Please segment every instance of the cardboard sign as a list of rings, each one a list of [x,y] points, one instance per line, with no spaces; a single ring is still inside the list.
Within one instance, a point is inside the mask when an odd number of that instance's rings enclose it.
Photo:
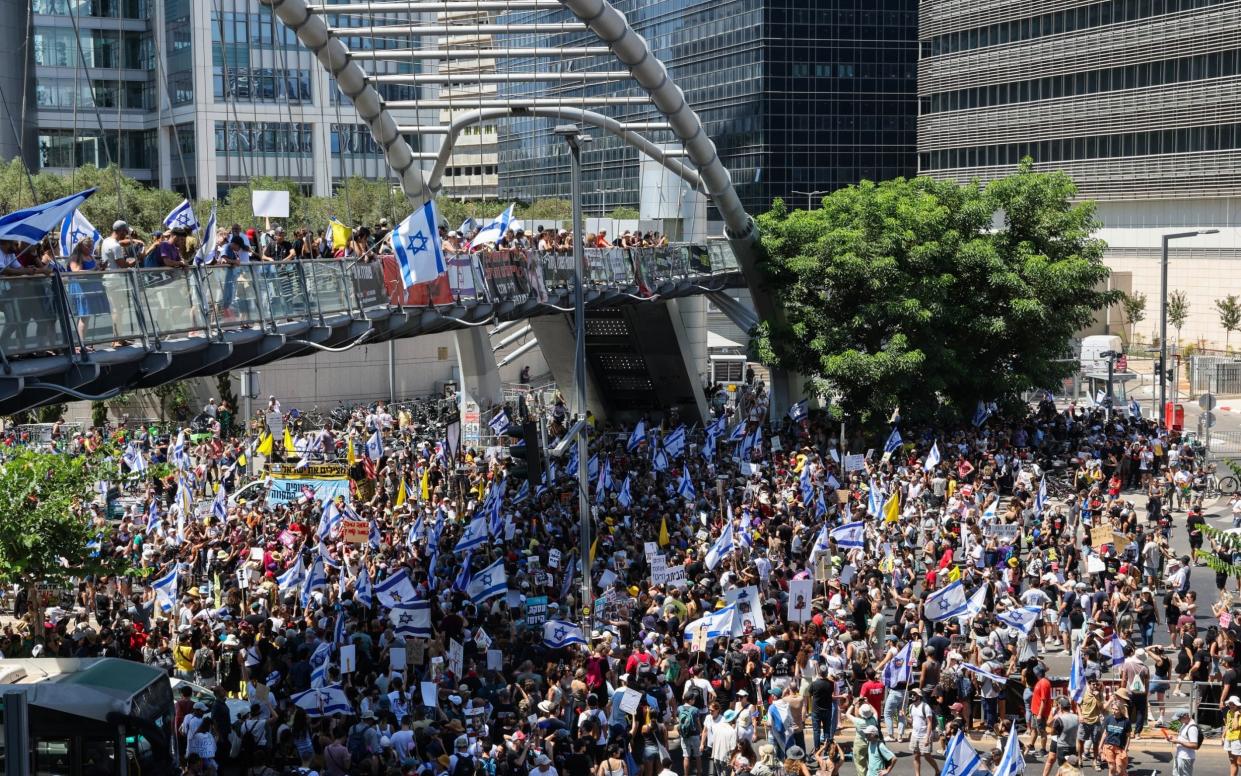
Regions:
[[[463,673],[463,645],[454,639],[450,639],[448,654],[448,670],[453,674],[454,678],[460,678]]]
[[[819,581],[824,582],[831,578],[833,568],[830,556],[826,553],[816,553],[815,579]]]
[[[340,524],[341,536],[345,542],[355,544],[362,544],[367,542],[369,534],[369,522],[361,520],[342,520]]]
[[[339,649],[340,670],[342,674],[353,673],[356,669],[356,645],[353,644],[341,645]]]
[[[858,471],[864,469],[866,457],[864,454],[846,454],[844,461],[844,468],[846,472]]]
[[[651,558],[659,554],[659,546],[657,542],[651,542],[644,542],[644,553],[648,563],[651,563]]]
[[[290,196],[289,191],[279,190],[269,191],[261,190],[252,190],[252,209],[255,217],[262,218],[289,218]]]
[[[707,636],[708,628],[704,625],[698,628],[694,634],[692,639],[690,648],[692,652],[705,652],[708,640]]]
[[[998,542],[1007,543],[1011,543],[1017,540],[1020,533],[1020,526],[1016,524],[1004,524],[992,523],[985,526],[983,531],[984,536],[996,538]]]
[[[807,579],[789,581],[788,608],[787,618],[789,622],[804,623],[810,621],[812,614],[811,602],[813,597],[813,580]]]
[[[426,647],[425,642],[421,639],[407,637],[405,643],[407,658],[407,665],[412,666],[416,666],[421,665],[424,661]]]
[[[1091,546],[1099,548],[1105,545],[1112,544],[1114,541],[1113,529],[1109,526],[1099,526],[1091,529]]]

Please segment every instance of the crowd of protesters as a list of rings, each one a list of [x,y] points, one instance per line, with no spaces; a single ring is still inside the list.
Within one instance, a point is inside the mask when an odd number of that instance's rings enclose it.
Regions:
[[[1147,728],[1175,728],[1176,765],[1187,774],[1202,738],[1194,709],[1169,709],[1168,698],[1188,698],[1195,682],[1222,681],[1226,747],[1241,761],[1241,711],[1235,627],[1203,627],[1206,617],[1231,611],[1227,570],[1216,573],[1220,600],[1206,613],[1189,584],[1197,559],[1170,549],[1174,530],[1227,556],[1203,519],[1201,456],[1140,416],[1045,402],[1000,413],[982,404],[972,423],[945,429],[893,427],[874,442],[836,437],[838,424],[818,412],[773,416],[760,380],[749,381],[742,401],[714,401],[715,417],[685,426],[673,411],[626,425],[590,423],[590,545],[581,546],[573,448],[551,457],[567,424],[563,404],[551,408],[546,461],[512,459],[512,439],[476,446],[456,441],[441,418],[378,403],[312,426],[271,399],[265,411],[233,433],[219,406],[199,433],[78,434],[60,445],[65,453],[117,450],[136,500],[119,518],[94,505],[103,551],[128,558],[134,575],[83,580],[76,606],[49,611],[46,640],[29,638],[29,611],[4,645],[5,655],[117,656],[158,665],[211,695],[184,686],[176,706],[177,748],[187,773],[425,774],[429,776],[733,776],[884,775],[907,753],[915,776],[938,773],[947,746],[967,731],[985,774],[1096,766],[1115,776],[1126,774],[1131,743]],[[284,460],[281,476],[338,464],[349,481],[334,500],[313,487],[273,500],[278,483],[255,464],[263,458]],[[267,432],[270,411],[283,416],[288,438]],[[252,471],[266,484],[237,500]]]

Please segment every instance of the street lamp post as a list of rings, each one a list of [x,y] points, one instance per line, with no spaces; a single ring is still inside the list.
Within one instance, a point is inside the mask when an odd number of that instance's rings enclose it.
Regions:
[[[807,210],[809,211],[813,209],[812,204],[812,197],[832,193],[829,191],[811,191],[807,192],[801,191],[792,191],[791,193],[795,195],[803,195],[807,197]]]
[[[1167,369],[1167,311],[1168,289],[1169,245],[1171,240],[1218,233],[1219,229],[1204,229],[1175,233],[1161,235],[1160,318],[1159,395],[1158,418],[1166,419],[1167,384],[1168,380]]]
[[[575,353],[574,381],[576,385],[578,412],[584,418],[587,404],[585,338],[585,282],[586,272],[583,239],[581,169],[581,152],[583,145],[591,141],[575,124],[557,125],[553,133],[564,138],[570,150],[571,164],[571,189],[573,232],[572,244],[576,270],[575,329],[576,342]],[[580,608],[583,613],[592,604],[592,579],[590,559],[591,531],[591,519],[588,490],[588,425],[581,422],[578,434],[578,461],[580,566],[582,579]]]

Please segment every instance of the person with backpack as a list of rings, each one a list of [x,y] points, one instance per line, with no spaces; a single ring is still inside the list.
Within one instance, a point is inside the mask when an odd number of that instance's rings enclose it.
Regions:
[[[376,723],[375,712],[371,709],[365,709],[361,714],[358,722],[349,729],[346,745],[355,770],[359,769],[366,773],[374,774],[378,773],[378,762],[376,756],[381,752],[380,737]]]
[[[1180,708],[1173,712],[1172,717],[1179,722],[1181,726],[1175,738],[1176,747],[1173,764],[1173,776],[1192,776],[1197,752],[1201,746],[1203,739],[1200,727],[1193,718],[1189,708]]]
[[[237,733],[240,739],[240,746],[237,755],[239,772],[244,776],[248,774],[252,766],[265,764],[268,747],[268,734],[266,721],[261,717],[261,706],[257,703],[252,703],[248,714],[243,714],[237,724]]]
[[[683,755],[683,775],[701,772],[702,736],[702,719],[705,713],[700,704],[700,696],[697,691],[687,692],[684,701],[678,708],[676,722]]]

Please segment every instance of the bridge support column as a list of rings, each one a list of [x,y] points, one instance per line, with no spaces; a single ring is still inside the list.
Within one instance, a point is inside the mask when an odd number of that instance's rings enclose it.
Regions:
[[[560,391],[565,397],[570,414],[575,414],[579,411],[576,405],[576,391],[571,390],[575,379],[575,341],[571,315],[566,314],[530,318],[528,322],[550,371]],[[603,418],[608,415],[599,388],[598,382],[591,373],[588,351],[587,373],[587,409],[597,418]]]
[[[485,327],[478,326],[455,331],[454,335],[460,378],[459,402],[463,412],[471,402],[483,411],[503,402],[503,389],[498,369]]]
[[[709,418],[703,383],[708,367],[708,360],[706,300],[704,296],[686,296],[667,301],[673,332],[676,337],[678,348],[683,357],[685,370],[693,387],[693,398],[701,418]]]

